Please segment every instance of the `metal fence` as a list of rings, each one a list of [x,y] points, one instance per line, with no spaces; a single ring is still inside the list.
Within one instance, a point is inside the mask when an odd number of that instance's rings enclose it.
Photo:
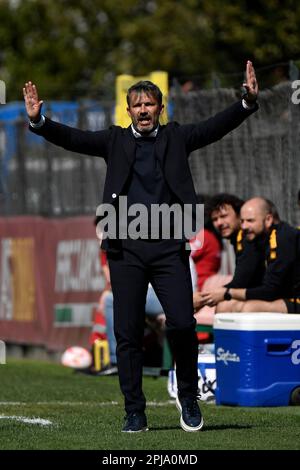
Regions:
[[[0,216],[16,215],[69,216],[89,214],[94,213],[101,200],[106,170],[105,162],[100,158],[85,156],[67,151],[51,144],[28,131],[28,120],[24,117],[20,117],[10,125],[0,124],[0,163],[1,167],[0,180]],[[114,107],[111,102],[100,105],[92,103],[79,106],[75,118],[62,122],[84,129],[96,130],[105,128],[112,124]],[[10,139],[15,141],[8,154],[7,147]],[[56,113],[52,118],[60,120],[60,116]],[[51,110],[47,111],[46,115],[51,117]]]
[[[299,158],[300,146],[300,107],[291,102],[292,89],[289,81],[271,89],[260,92],[260,110],[238,128],[218,142],[193,153],[190,160],[190,164],[196,189],[199,193],[213,194],[223,191],[231,192],[245,198],[257,195],[268,197],[276,204],[283,219],[295,224],[300,223],[300,216],[297,205],[297,194],[300,187],[300,162]],[[96,207],[101,201],[106,169],[104,161],[99,158],[78,155],[59,148],[28,132],[26,118],[19,117],[8,133],[6,124],[0,123],[0,215],[21,215],[66,216],[95,213]],[[234,90],[222,89],[215,89],[207,91],[193,91],[186,94],[177,91],[172,97],[173,118],[181,123],[196,122],[207,118],[234,102],[239,97]],[[76,126],[85,129],[99,129],[108,127],[113,121],[113,103],[101,103],[101,112],[95,112],[95,103],[78,106]],[[12,138],[14,145],[8,157],[7,150]]]
[[[218,142],[197,151],[191,155],[190,164],[197,192],[211,195],[220,192],[231,192],[243,198],[247,198],[257,195],[267,197],[275,203],[282,218],[295,225],[300,223],[300,215],[297,203],[297,195],[300,185],[300,106],[293,103],[291,99],[293,91],[290,82],[285,82],[273,88],[260,93],[259,101],[260,109],[239,127]],[[205,119],[234,102],[237,97],[235,90],[217,89],[217,90],[193,92],[175,97],[174,114],[174,119],[181,123],[185,123]]]

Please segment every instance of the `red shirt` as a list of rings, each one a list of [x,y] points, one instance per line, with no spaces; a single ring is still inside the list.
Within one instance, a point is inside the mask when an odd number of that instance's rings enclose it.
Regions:
[[[221,248],[220,243],[216,236],[210,231],[204,228],[200,233],[190,241],[191,249],[191,256],[195,264],[195,268],[197,273],[197,285],[199,292],[202,287],[205,280],[212,275],[217,274],[220,268],[221,264]]]

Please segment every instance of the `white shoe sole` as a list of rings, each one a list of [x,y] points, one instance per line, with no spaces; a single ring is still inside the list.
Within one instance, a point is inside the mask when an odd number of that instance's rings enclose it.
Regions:
[[[176,398],[176,406],[181,415],[180,418],[180,424],[182,429],[187,432],[196,432],[201,430],[204,424],[203,417],[201,417],[201,421],[199,425],[196,427],[191,427],[187,425],[184,421],[182,417],[182,409],[178,396]]]
[[[137,433],[149,431],[149,428],[147,427],[145,428],[143,428],[137,431],[127,431],[121,430],[121,432],[126,433]]]

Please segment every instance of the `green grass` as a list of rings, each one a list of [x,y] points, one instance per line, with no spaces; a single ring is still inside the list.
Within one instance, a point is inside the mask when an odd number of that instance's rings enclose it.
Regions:
[[[55,449],[156,450],[246,449],[300,449],[300,407],[256,408],[225,407],[206,404],[201,405],[206,425],[200,433],[186,433],[179,427],[179,416],[174,404],[167,403],[163,406],[156,406],[152,403],[147,409],[148,423],[151,431],[145,433],[129,435],[120,432],[124,417],[123,402],[119,389],[117,377],[94,377],[76,373],[59,365],[26,360],[11,360],[5,365],[0,365],[0,416],[21,416],[31,418],[37,417],[53,421],[51,427],[24,423],[9,419],[0,419],[0,449]],[[144,391],[149,402],[167,402],[169,398],[166,387],[166,378],[144,377]]]

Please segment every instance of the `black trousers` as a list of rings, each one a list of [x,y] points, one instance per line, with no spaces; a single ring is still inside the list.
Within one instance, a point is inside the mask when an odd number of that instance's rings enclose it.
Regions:
[[[144,330],[146,294],[148,287],[150,281],[166,314],[166,332],[175,361],[179,396],[196,396],[198,384],[197,362],[198,350],[197,338],[195,330],[195,320],[193,316],[192,286],[189,263],[189,253],[185,248],[185,244],[176,240],[153,241],[149,240],[128,240],[122,241],[122,250],[117,253],[108,253],[108,258],[114,302],[114,328],[117,344],[117,358],[120,386],[125,399],[125,409],[127,413],[134,411],[145,411],[146,401],[142,389],[142,377],[143,355],[142,349]]]

